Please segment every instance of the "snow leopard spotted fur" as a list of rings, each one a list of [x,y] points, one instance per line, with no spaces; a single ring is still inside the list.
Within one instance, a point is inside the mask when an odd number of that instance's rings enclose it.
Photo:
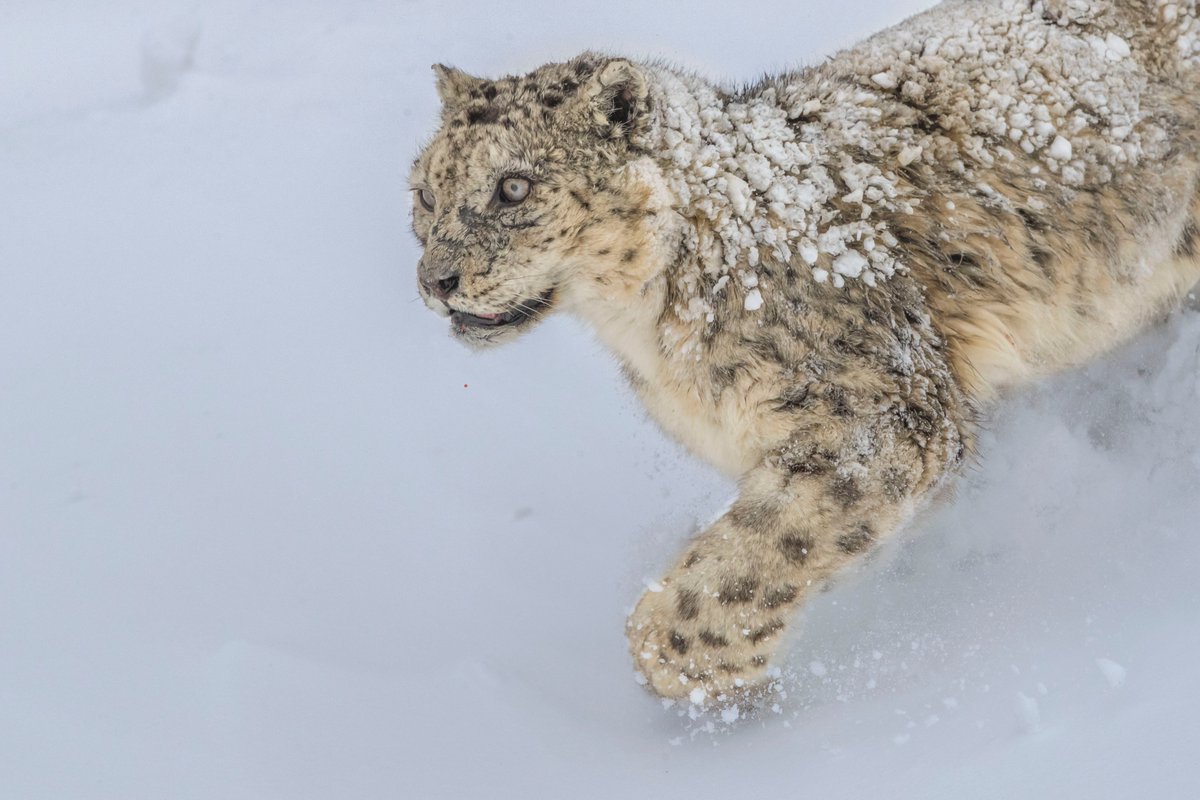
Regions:
[[[670,435],[741,482],[739,499],[689,546],[630,615],[626,629],[639,678],[659,695],[704,701],[735,698],[762,684],[795,612],[814,588],[902,526],[969,455],[980,410],[1003,389],[1090,358],[1125,340],[1200,281],[1200,29],[1195,2],[1155,0],[950,0],[820,64],[737,90],[665,66],[590,53],[516,77],[487,81],[444,66],[435,68],[443,109],[440,130],[413,165],[414,230],[424,249],[418,268],[421,295],[465,344],[483,346],[507,341],[558,309],[585,319],[614,353],[649,412]]]

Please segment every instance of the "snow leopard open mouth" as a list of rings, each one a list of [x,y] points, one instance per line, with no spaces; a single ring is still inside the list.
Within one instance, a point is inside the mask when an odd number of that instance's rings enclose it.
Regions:
[[[513,310],[497,314],[476,314],[452,309],[450,317],[452,325],[459,329],[476,328],[502,328],[520,325],[541,315],[553,302],[554,290],[549,290],[537,298],[517,302]]]

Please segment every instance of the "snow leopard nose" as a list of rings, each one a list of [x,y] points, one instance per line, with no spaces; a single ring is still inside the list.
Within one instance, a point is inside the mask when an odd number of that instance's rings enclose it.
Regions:
[[[431,292],[441,300],[445,300],[456,291],[459,285],[459,278],[456,274],[448,277],[433,281],[429,288]]]
[[[443,302],[458,289],[460,281],[460,275],[457,270],[442,268],[430,270],[421,275],[421,282],[426,291]]]

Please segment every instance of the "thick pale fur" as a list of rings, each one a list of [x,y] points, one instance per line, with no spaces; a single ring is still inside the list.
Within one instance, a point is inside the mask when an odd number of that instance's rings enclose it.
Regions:
[[[763,682],[781,637],[808,592],[903,524],[969,453],[978,410],[1001,390],[1093,357],[1128,338],[1200,280],[1200,130],[1195,3],[1121,2],[955,0],[889,30],[815,68],[772,77],[743,91],[728,91],[662,66],[591,54],[493,82],[439,67],[442,128],[415,163],[411,182],[437,199],[432,212],[415,205],[414,228],[425,249],[419,268],[424,298],[438,312],[500,313],[541,298],[588,321],[617,357],[652,417],[693,452],[740,479],[740,497],[709,529],[701,532],[627,621],[633,660],[649,687],[664,697],[730,698]],[[508,339],[534,321],[494,328],[451,324],[457,337],[476,346]],[[519,206],[497,203],[496,182],[508,174],[528,177],[534,190]],[[452,276],[459,285],[445,300],[430,296],[429,285]]]

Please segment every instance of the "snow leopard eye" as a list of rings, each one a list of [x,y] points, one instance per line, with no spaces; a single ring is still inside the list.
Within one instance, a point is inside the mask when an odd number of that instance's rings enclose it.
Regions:
[[[420,204],[426,211],[431,212],[434,210],[435,204],[435,195],[428,189],[418,189],[416,191]]]
[[[513,176],[504,178],[500,181],[497,191],[497,196],[502,203],[513,205],[521,203],[529,196],[532,185],[528,179]]]

